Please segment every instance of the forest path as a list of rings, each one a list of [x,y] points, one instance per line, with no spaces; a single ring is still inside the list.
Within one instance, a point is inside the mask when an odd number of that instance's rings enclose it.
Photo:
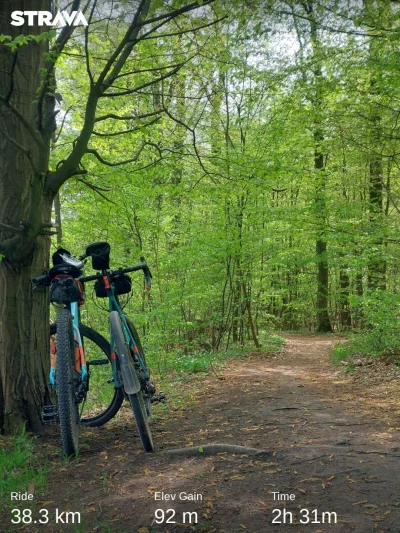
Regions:
[[[223,454],[173,457],[164,453],[146,454],[141,451],[128,407],[123,408],[120,418],[105,427],[84,431],[82,453],[77,461],[67,464],[49,476],[49,486],[54,489],[44,506],[81,512],[83,527],[77,531],[110,531],[123,533],[184,532],[313,532],[400,532],[400,505],[399,382],[364,383],[335,369],[329,361],[329,350],[338,340],[331,336],[285,335],[288,342],[280,354],[254,353],[240,360],[233,361],[221,372],[194,380],[189,390],[192,400],[181,407],[158,408],[158,417],[152,425],[157,450],[211,443],[227,443],[259,448],[270,452],[261,456]],[[156,509],[174,509],[176,523],[152,524]],[[295,495],[295,501],[274,501],[272,492]],[[201,494],[203,500],[180,501],[180,493]],[[176,496],[168,501],[155,501],[155,491]],[[307,517],[300,509],[310,510],[310,524],[299,524],[299,519]],[[48,453],[57,440],[45,438],[43,444]],[[293,514],[280,515],[272,509],[284,508]],[[197,512],[198,524],[194,525],[194,516],[187,512]],[[59,531],[55,525],[47,531]]]

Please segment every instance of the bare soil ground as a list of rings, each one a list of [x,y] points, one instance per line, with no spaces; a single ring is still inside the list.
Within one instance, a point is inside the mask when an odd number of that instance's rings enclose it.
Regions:
[[[49,477],[46,497],[35,496],[36,504],[49,510],[51,524],[25,527],[26,532],[84,531],[128,533],[183,532],[233,533],[296,532],[320,533],[333,531],[339,533],[400,532],[400,381],[396,376],[380,378],[375,368],[373,379],[368,380],[368,367],[362,366],[362,373],[344,374],[330,364],[328,352],[337,339],[332,336],[284,335],[289,341],[280,354],[255,353],[233,362],[220,373],[198,378],[189,386],[192,400],[181,407],[160,408],[152,426],[157,453],[147,454],[143,452],[127,406],[117,420],[102,428],[84,430],[82,452],[78,460],[68,463],[60,461],[58,435],[43,436],[40,442],[43,455],[57,465]],[[211,443],[228,443],[265,450],[261,455],[222,453],[210,455],[200,451],[197,456],[170,456],[165,449],[207,445]],[[80,511],[81,527],[55,524],[56,507],[60,511]],[[165,522],[159,525],[154,521],[156,509],[171,510],[165,516]],[[155,500],[155,492],[176,496],[173,500]],[[295,496],[290,501],[274,499],[273,492]],[[180,500],[185,493],[194,495],[192,500]]]

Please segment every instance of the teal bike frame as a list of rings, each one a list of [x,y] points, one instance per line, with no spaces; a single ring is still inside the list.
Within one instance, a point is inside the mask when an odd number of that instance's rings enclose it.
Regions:
[[[128,326],[127,319],[121,308],[118,298],[114,291],[112,284],[105,274],[103,278],[105,285],[107,297],[109,301],[109,312],[117,311],[121,319],[122,326],[124,335],[133,354],[135,354],[135,359],[139,364],[145,380],[149,380],[150,378],[148,371],[141,356],[138,348]],[[116,388],[121,388],[121,384],[118,376],[115,347],[115,342],[111,332],[111,354],[113,374],[114,383]]]

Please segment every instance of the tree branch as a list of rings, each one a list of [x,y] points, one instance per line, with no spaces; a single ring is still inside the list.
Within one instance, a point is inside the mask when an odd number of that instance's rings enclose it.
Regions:
[[[23,228],[16,228],[0,222],[0,229],[2,229],[2,230],[14,233],[19,233],[23,231]]]
[[[314,21],[317,26],[322,29],[332,32],[367,37],[382,37],[382,34],[369,33],[365,33],[354,30],[343,30],[339,28],[334,28],[330,26],[325,25],[317,21]],[[309,17],[300,14],[282,10],[278,10],[273,12],[278,15],[294,16],[301,19],[305,20],[311,24],[313,21]]]
[[[43,113],[43,102],[46,95],[48,93],[49,85],[51,81],[56,61],[61,52],[73,33],[75,26],[66,25],[62,29],[54,45],[48,54],[49,59],[46,62],[46,73],[37,98],[38,120],[38,126],[40,131],[42,131]],[[81,0],[74,0],[72,3],[71,11],[78,11],[80,6]]]
[[[101,191],[105,190],[108,191],[111,189],[105,189],[101,188],[82,179],[77,180],[98,194],[104,199],[109,202],[115,204],[113,205],[118,205],[112,200],[111,200],[104,195]]]
[[[150,0],[141,0],[132,22],[127,31],[124,37],[104,67],[96,83],[97,87],[101,93],[111,86],[116,77],[121,70],[134,46],[136,38],[140,29],[139,23],[142,16],[146,17],[150,4]],[[106,77],[115,62],[114,68],[110,74],[106,79]]]
[[[145,124],[144,124],[135,128],[125,130],[111,133],[102,133],[94,131],[93,130],[93,134],[98,136],[105,137],[111,137],[134,132],[139,131],[144,128],[151,125],[160,120],[160,116]]]
[[[74,175],[82,157],[87,153],[93,153],[98,160],[109,166],[115,166],[136,161],[143,147],[135,157],[119,163],[113,163],[107,162],[95,151],[88,149],[88,144],[93,131],[98,100],[102,95],[112,84],[121,71],[135,44],[140,29],[149,22],[141,20],[146,17],[150,4],[150,0],[141,0],[133,19],[133,20],[123,38],[107,62],[97,80],[91,88],[87,100],[83,127],[73,146],[71,153],[56,172],[47,172],[46,190],[54,194],[58,191],[62,184]],[[178,15],[199,7],[199,3],[191,3],[184,7],[156,18],[159,20]],[[166,77],[161,77],[146,86],[152,85]],[[207,5],[215,0],[206,0],[203,5]],[[173,71],[167,75],[172,76]]]
[[[105,160],[100,155],[97,150],[93,149],[87,149],[86,152],[87,153],[93,154],[102,164],[113,167],[122,165],[137,161],[146,144],[148,144],[149,143],[143,142],[135,156],[129,159],[118,162],[113,163]]]
[[[90,86],[93,86],[94,81],[93,80],[93,76],[91,72],[88,46],[89,36],[89,28],[92,21],[93,14],[97,4],[97,0],[94,0],[94,1],[89,17],[88,22],[88,24],[85,28],[85,54],[86,68],[89,78],[90,82]]]
[[[184,34],[194,32],[200,29],[206,28],[213,25],[217,24],[219,22],[228,18],[227,14],[226,16],[220,18],[209,23],[197,27],[186,29],[188,30],[180,30],[180,31],[163,34],[160,34],[152,36],[147,37],[143,37],[142,40],[147,40],[167,37],[183,35]]]
[[[152,72],[156,71],[157,72],[161,70],[164,70],[168,68],[172,68],[176,67],[181,64],[171,64],[173,65],[168,65],[157,67],[150,68],[146,69],[141,69],[124,73],[120,74],[115,78],[117,79],[130,75],[131,75],[148,72]]]
[[[60,129],[57,135],[56,136],[53,144],[56,144],[62,132],[65,120],[67,116],[71,109],[73,109],[74,106],[70,106],[66,111],[62,120],[62,122],[60,126]]]
[[[144,26],[163,19],[168,18],[175,18],[179,15],[198,8],[201,7],[199,2],[195,2],[182,7],[170,12],[158,16],[151,19],[148,19],[140,24],[140,26]],[[214,0],[205,0],[201,5],[204,6],[210,4],[214,2]]]
[[[197,160],[205,174],[210,177],[214,184],[216,180],[211,175],[216,173],[210,173],[205,167],[197,148],[196,139],[196,133],[194,128],[192,128],[179,119],[173,116],[168,109],[165,109],[165,112],[169,118],[171,118],[173,121],[182,126],[192,134],[193,144],[192,144]]]
[[[161,109],[156,111],[142,114],[140,115],[120,116],[113,113],[108,114],[103,116],[101,116],[95,119],[95,122],[103,121],[108,119],[121,120],[136,120],[149,117],[152,116],[165,112],[165,109]]]
[[[138,91],[155,84],[172,76],[177,73],[180,69],[189,59],[188,60],[180,64],[169,72],[168,73],[153,80],[145,83],[132,89],[116,93],[104,93],[100,96],[105,97],[116,97],[131,94]]]

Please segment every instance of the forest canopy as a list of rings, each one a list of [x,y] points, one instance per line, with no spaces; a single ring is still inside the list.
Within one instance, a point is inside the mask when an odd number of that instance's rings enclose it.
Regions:
[[[61,245],[79,255],[90,242],[106,240],[112,244],[111,259],[115,266],[134,264],[143,253],[155,274],[153,295],[142,297],[140,280],[128,308],[137,315],[152,357],[161,368],[163,357],[226,349],[230,344],[261,343],[270,330],[349,331],[363,330],[373,353],[393,353],[398,350],[399,188],[400,13],[398,3],[387,0],[276,1],[246,0],[233,2],[131,1],[74,1],[68,9],[83,9],[89,26],[66,27],[51,31],[44,27],[10,29],[9,16],[1,24],[1,166],[5,177],[0,185],[0,265],[2,310],[19,295],[25,295],[18,321],[3,318],[3,328],[22,340],[11,352],[15,361],[21,352],[28,355],[21,371],[24,376],[47,337],[46,297],[30,294],[30,279],[48,266],[49,251]],[[5,384],[18,367],[2,363],[0,396],[20,413],[28,384]],[[26,401],[39,406],[45,390],[44,355],[36,393]],[[88,301],[86,321],[101,329],[102,315]],[[10,350],[9,341],[1,341],[2,359]],[[52,3],[40,0],[35,7],[44,8]],[[23,79],[34,71],[27,88]],[[32,299],[35,319],[31,317]]]

